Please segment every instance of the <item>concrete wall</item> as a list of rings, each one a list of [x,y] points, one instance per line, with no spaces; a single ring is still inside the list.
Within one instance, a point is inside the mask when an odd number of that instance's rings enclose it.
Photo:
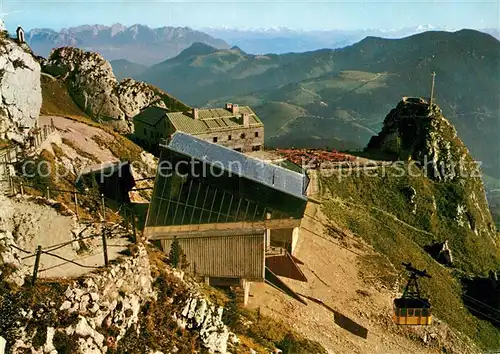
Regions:
[[[299,226],[294,228],[280,229],[270,229],[270,245],[276,247],[281,247],[287,250],[292,254],[294,253],[298,241],[299,235]]]

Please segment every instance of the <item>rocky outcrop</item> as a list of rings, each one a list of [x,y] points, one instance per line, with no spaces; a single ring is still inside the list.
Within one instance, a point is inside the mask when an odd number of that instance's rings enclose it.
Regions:
[[[134,256],[112,266],[106,272],[95,274],[89,274],[85,279],[78,282],[74,282],[68,286],[60,303],[48,302],[35,311],[31,308],[19,308],[15,318],[18,324],[16,339],[10,349],[12,353],[22,352],[26,349],[33,353],[55,353],[56,348],[54,338],[65,338],[71,341],[74,353],[105,353],[123,338],[129,328],[137,324],[141,305],[155,298],[156,294],[153,288],[153,282],[146,248],[138,245],[137,252]],[[45,338],[44,343],[34,344],[32,339],[38,335]],[[31,333],[36,322],[45,326],[36,326],[35,333]],[[53,321],[59,318],[64,318],[69,320]],[[114,334],[110,338],[109,333]]]
[[[54,76],[59,76],[68,83],[69,91],[74,101],[88,114],[96,119],[113,119],[116,127],[122,130],[128,130],[130,125],[125,122],[137,114],[140,110],[153,103],[161,101],[161,97],[147,84],[127,78],[118,83],[111,66],[100,54],[70,47],[63,47],[54,50],[48,59],[44,67],[44,71]]]
[[[21,46],[15,41],[3,37],[0,41],[0,94],[1,98],[0,105],[0,139],[6,139],[20,142],[24,141],[28,131],[36,124],[39,114],[42,102],[40,75],[41,70],[39,64],[27,49]]]
[[[20,260],[23,255],[17,247],[14,237],[10,231],[6,230],[0,230],[0,279],[8,283],[12,283],[18,286],[23,286],[25,277],[30,273],[30,268]]]
[[[172,288],[162,287],[152,275],[158,272],[157,264],[151,265],[146,245],[138,244],[130,248],[132,256],[121,259],[105,270],[87,274],[82,278],[67,282],[57,295],[46,296],[42,302],[34,305],[23,302],[15,295],[9,295],[0,305],[0,309],[6,317],[0,318],[0,326],[5,329],[9,353],[20,353],[29,352],[38,354],[64,352],[92,354],[103,354],[117,349],[122,341],[130,341],[127,336],[145,329],[144,324],[154,319],[144,319],[144,315],[154,302],[165,301],[164,311],[180,329],[194,333],[199,340],[198,344],[204,347],[210,353],[228,354],[228,346],[234,347],[239,345],[239,340],[222,321],[223,307],[212,304],[204,295],[199,285],[191,278],[185,279],[183,272],[164,266],[163,271],[172,276],[170,280]],[[160,353],[143,346],[142,353]],[[179,351],[173,347],[163,353],[174,353]],[[182,295],[172,292],[173,287],[178,290]]]
[[[188,299],[184,308],[177,320],[180,327],[199,331],[201,342],[208,349],[210,353],[226,353],[230,333],[227,326],[222,321],[223,308],[214,306],[207,302],[204,298],[194,295]]]
[[[482,180],[479,165],[474,159],[465,145],[459,137],[455,128],[442,114],[441,109],[435,104],[430,105],[426,100],[419,98],[404,98],[385,118],[381,132],[376,136],[372,137],[367,147],[368,151],[382,151],[390,157],[406,162],[409,171],[420,171],[427,177],[435,182],[436,194],[433,198],[434,212],[438,211],[436,197],[440,198],[439,212],[441,216],[445,215],[463,229],[467,229],[478,235],[487,236],[495,238],[495,229],[486,198],[485,189]],[[416,190],[411,186],[404,190],[413,214],[417,214],[417,203]]]
[[[402,160],[411,160],[417,162],[419,166],[423,168],[429,178],[439,181],[454,181],[463,176],[468,177],[476,171],[475,163],[462,141],[458,138],[456,129],[442,114],[441,109],[434,103],[431,108],[428,103],[423,99],[419,101],[403,100],[386,116],[384,121],[382,131],[371,139],[367,147],[368,151],[372,149],[380,150]]]

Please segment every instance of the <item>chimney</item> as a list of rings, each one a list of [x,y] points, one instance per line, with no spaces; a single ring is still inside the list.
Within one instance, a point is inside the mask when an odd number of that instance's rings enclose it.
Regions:
[[[250,123],[249,120],[249,114],[247,113],[243,113],[241,117],[242,117],[242,122],[243,126],[248,127]]]
[[[232,113],[234,114],[238,114],[239,109],[238,104],[233,104],[232,107]]]
[[[198,108],[193,108],[192,111],[192,115],[193,119],[197,120],[198,118]]]
[[[225,103],[225,109],[228,110],[232,111],[233,105],[232,103]]]

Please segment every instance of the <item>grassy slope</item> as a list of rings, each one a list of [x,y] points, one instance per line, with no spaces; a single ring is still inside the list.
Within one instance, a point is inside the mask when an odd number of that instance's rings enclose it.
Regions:
[[[58,80],[50,78],[49,76],[43,75],[41,76],[42,96],[43,100],[40,114],[44,115],[67,116],[75,116],[86,117],[86,115],[75,103],[70,96],[64,83]]]
[[[500,344],[500,330],[487,322],[478,320],[464,308],[461,298],[461,287],[455,275],[462,274],[462,270],[483,274],[489,269],[500,269],[500,249],[490,240],[483,240],[460,227],[448,217],[452,211],[444,209],[448,204],[450,186],[437,184],[424,177],[391,177],[388,172],[386,177],[374,176],[375,172],[371,171],[366,175],[342,177],[339,181],[337,176],[321,178],[322,187],[331,194],[331,199],[324,204],[324,211],[327,216],[366,240],[379,251],[388,256],[392,263],[396,265],[409,261],[418,268],[427,269],[433,277],[420,282],[424,290],[430,296],[436,315],[486,348],[498,348]],[[438,264],[421,248],[434,240],[440,241],[448,240],[459,269],[451,270]],[[409,185],[413,186],[417,192],[416,202],[418,207],[416,214],[412,214],[410,205],[402,190]],[[437,211],[433,213],[433,196],[436,196]]]

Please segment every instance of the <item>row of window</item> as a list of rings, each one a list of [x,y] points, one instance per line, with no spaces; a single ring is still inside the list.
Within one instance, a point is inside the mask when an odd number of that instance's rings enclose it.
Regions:
[[[246,134],[245,133],[241,133],[240,136],[241,139],[245,139],[246,138]],[[213,137],[213,142],[216,143],[218,142],[218,137]],[[254,134],[254,135],[256,138],[259,137],[259,133],[257,130]],[[230,141],[232,140],[232,136],[230,135],[228,135],[228,141]]]
[[[158,138],[160,137],[160,133],[157,131],[150,130],[149,133],[150,137],[153,138],[155,137]],[[144,134],[147,138],[148,134],[148,131],[146,127],[144,127]],[[241,133],[240,136],[241,139],[245,139],[246,138],[246,134],[245,133]],[[257,130],[254,134],[255,138],[257,138],[259,137],[259,133]],[[213,137],[213,142],[216,143],[218,142],[218,137]],[[228,141],[231,141],[232,139],[232,135],[228,135]]]

